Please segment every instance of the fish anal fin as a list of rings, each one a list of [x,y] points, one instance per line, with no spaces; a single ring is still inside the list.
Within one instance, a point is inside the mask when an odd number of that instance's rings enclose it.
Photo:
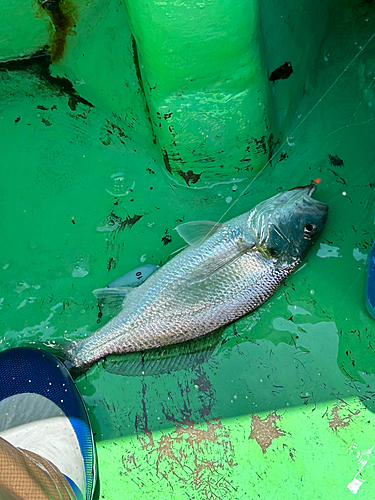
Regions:
[[[116,375],[137,377],[146,376],[155,376],[163,374],[176,372],[182,370],[195,370],[202,364],[209,360],[219,343],[221,339],[224,328],[222,327],[207,335],[182,343],[159,348],[147,351],[107,356],[103,363],[103,368],[108,372]]]

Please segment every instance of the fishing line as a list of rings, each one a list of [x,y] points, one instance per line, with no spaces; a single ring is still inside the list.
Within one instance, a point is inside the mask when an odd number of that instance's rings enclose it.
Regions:
[[[355,117],[367,94],[375,80],[375,76],[374,76],[371,81],[367,88],[364,91],[363,96],[356,108],[351,118],[348,123],[344,126],[337,129],[326,136],[326,138],[330,137],[330,136],[339,131],[344,130],[350,127],[351,126],[357,126],[365,124],[375,120],[375,118],[371,118],[365,121],[360,123],[356,123],[352,124],[352,122]],[[337,148],[341,141],[341,137],[336,145],[336,149]]]
[[[371,122],[375,120],[375,117],[374,117],[359,123],[350,124],[350,121],[348,124],[337,129],[328,134],[326,137],[327,138],[336,133],[342,130],[346,129],[350,127],[354,127],[363,125]],[[341,139],[340,139],[337,144],[336,147],[338,146],[341,141]],[[304,156],[307,154],[306,152]],[[374,79],[375,81],[375,76]]]
[[[328,94],[335,86],[343,76],[365,49],[374,38],[375,36],[375,31],[364,45],[360,49],[357,54],[353,57],[349,63],[342,71],[334,81],[328,88],[321,97],[310,110],[301,121],[294,129],[289,136],[293,136],[325,98]],[[280,151],[284,147],[288,140],[288,138],[286,138],[276,151],[273,153],[271,157],[254,177],[247,185],[239,195],[222,215],[217,222],[217,226],[233,207],[241,198],[257,179],[264,170],[272,161]],[[363,97],[354,114],[356,113],[358,109],[364,98]],[[207,236],[208,237],[215,228],[215,225]],[[366,91],[372,86],[373,79],[371,83]]]

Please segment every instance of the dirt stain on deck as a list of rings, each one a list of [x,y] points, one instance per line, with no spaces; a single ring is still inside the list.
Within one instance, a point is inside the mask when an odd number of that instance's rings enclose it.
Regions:
[[[123,474],[131,474],[134,481],[139,483],[146,470],[154,469],[158,477],[165,481],[166,487],[173,489],[173,484],[176,480],[183,485],[197,498],[203,498],[208,500],[231,499],[237,490],[233,483],[231,476],[236,463],[229,431],[220,420],[214,419],[199,423],[187,418],[175,423],[174,427],[168,432],[163,434],[157,439],[154,433],[151,440],[144,416],[143,426],[137,426],[138,441],[141,446],[138,458],[133,455],[124,456],[122,461],[123,469]],[[144,435],[142,431],[147,431]]]
[[[252,417],[252,429],[248,439],[253,439],[257,441],[262,450],[263,454],[265,453],[268,448],[272,443],[273,440],[286,435],[283,431],[277,427],[276,423],[281,417],[274,412],[267,415],[266,419],[262,419],[258,416],[254,415]]]
[[[342,417],[339,415],[339,411],[343,409],[344,406],[340,405],[342,406],[335,405],[331,411],[331,414],[332,418],[329,422],[329,426],[333,431],[337,432],[339,428],[349,427],[351,420],[354,415],[357,415],[361,412],[357,409],[356,412],[347,414],[346,416]]]
[[[192,420],[187,420],[179,423],[171,433],[162,436],[155,449],[157,453],[156,472],[168,481],[168,476],[173,475],[180,481],[189,485],[193,491],[199,492],[200,497],[211,500],[215,499],[230,498],[236,489],[230,480],[231,470],[235,465],[233,448],[229,438],[229,432],[219,420],[211,421],[206,420],[204,424],[199,424]],[[215,456],[215,461],[206,458],[210,456]]]

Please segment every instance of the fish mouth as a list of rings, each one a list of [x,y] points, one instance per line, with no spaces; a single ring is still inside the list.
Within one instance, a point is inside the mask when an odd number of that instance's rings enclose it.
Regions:
[[[318,185],[317,181],[312,180],[310,184],[305,186],[300,186],[290,189],[288,193],[295,192],[295,194],[291,196],[290,200],[288,202],[292,203],[299,199],[303,199],[309,202],[313,205],[319,210],[328,211],[328,205],[311,197],[316,190]]]
[[[308,194],[311,198],[311,196],[315,191],[317,187],[317,183],[316,181],[312,181],[310,185],[305,187],[308,189]]]

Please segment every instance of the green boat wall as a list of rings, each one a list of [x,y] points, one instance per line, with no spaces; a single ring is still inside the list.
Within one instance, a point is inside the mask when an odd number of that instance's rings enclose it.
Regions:
[[[8,0],[0,2],[0,132],[1,150],[0,349],[44,343],[50,346],[87,336],[108,318],[99,318],[93,291],[143,263],[163,264],[184,244],[174,229],[179,223],[194,220],[227,220],[280,191],[321,178],[315,197],[329,204],[329,218],[323,234],[302,265],[263,307],[213,336],[168,352],[167,370],[159,352],[142,367],[136,354],[123,358],[130,366],[127,376],[115,375],[110,359],[100,363],[76,380],[91,417],[98,453],[100,484],[95,498],[110,500],[146,498],[163,499],[285,499],[374,498],[375,325],[365,308],[366,259],[374,239],[374,158],[375,3],[369,0],[319,1],[175,1],[109,0],[46,2]]]
[[[178,181],[189,185],[206,186],[230,177],[246,177],[262,168],[272,156],[283,136],[282,130],[294,114],[298,100],[302,94],[305,77],[314,57],[316,47],[320,45],[328,15],[328,5],[321,2],[318,9],[307,1],[298,3],[297,13],[293,2],[287,9],[279,2],[262,2],[261,11],[257,1],[243,0],[229,3],[225,0],[201,2],[157,2],[139,1],[125,2],[126,10],[119,2],[47,2],[13,2],[6,4],[0,15],[3,46],[0,61],[15,60],[40,53],[51,53],[52,61],[51,72],[53,76],[68,77],[75,87],[85,85],[78,93],[99,107],[106,106],[126,123],[133,120],[138,122],[137,130],[143,135],[150,134],[147,140],[151,152],[153,143],[157,144],[157,154],[167,172]],[[298,74],[293,76],[293,84],[284,85],[280,93],[278,85],[269,81],[272,71],[285,64],[288,57],[299,67]],[[16,21],[22,30],[14,30],[14,15],[19,12],[22,18]],[[303,17],[303,28],[298,21],[298,15]],[[283,41],[283,49],[279,50],[279,40]]]

